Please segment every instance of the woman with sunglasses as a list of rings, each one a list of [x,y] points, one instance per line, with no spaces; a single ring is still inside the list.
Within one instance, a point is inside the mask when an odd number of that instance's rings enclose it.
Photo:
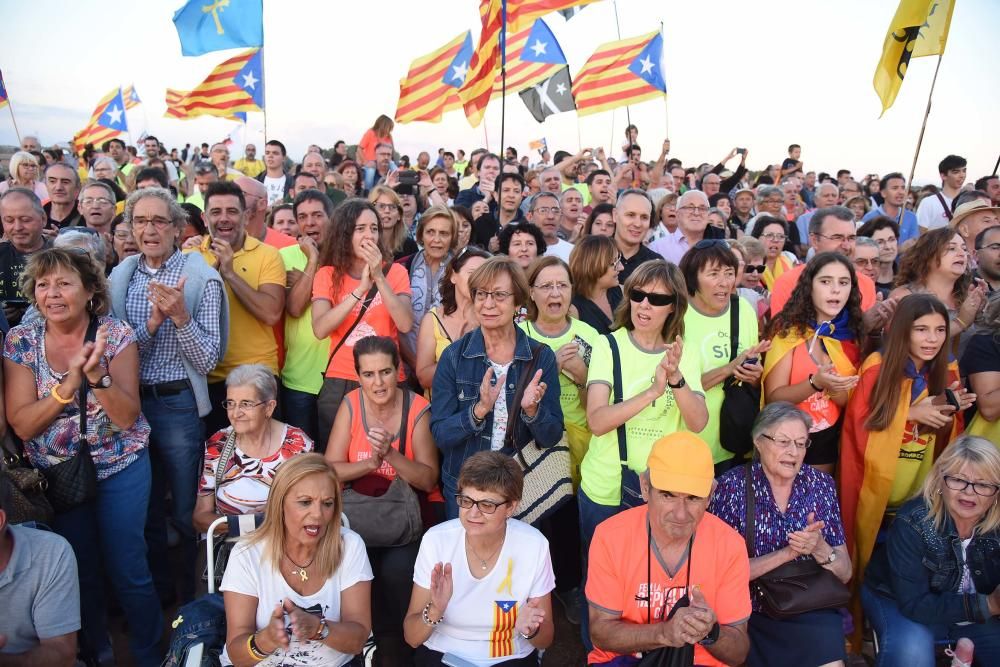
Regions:
[[[723,406],[725,382],[730,378],[752,385],[759,385],[763,369],[760,359],[770,346],[768,341],[759,342],[757,314],[749,303],[734,294],[738,262],[726,240],[702,240],[684,254],[679,267],[684,277],[689,301],[684,318],[685,339],[689,342],[689,349],[701,359],[701,383],[708,413],[708,423],[699,435],[711,448],[717,476],[730,469],[734,454],[722,447],[720,441],[720,412]],[[732,331],[730,308],[737,308],[738,336],[736,357],[730,362]]]
[[[876,550],[861,588],[861,601],[878,642],[877,666],[934,667],[934,644],[940,640],[971,639],[974,645],[974,666],[1000,665],[1000,567],[996,558],[1000,550],[1000,453],[992,442],[966,434],[952,443],[930,469],[917,496],[902,505],[884,543]]]
[[[840,418],[850,392],[858,382],[856,371],[860,358],[859,343],[862,339],[861,297],[853,264],[843,255],[831,251],[818,254],[807,264],[789,301],[770,324],[768,333],[772,346],[765,360],[763,392],[765,403],[785,401],[795,404],[809,415],[813,423],[810,434],[812,444],[804,462],[832,475],[839,455]]]
[[[956,362],[950,361],[948,315],[945,305],[931,295],[919,294],[905,297],[898,305],[880,350],[866,358],[860,370],[860,381],[846,409],[840,455],[840,493],[847,540],[858,572],[864,571],[880,533],[905,502],[920,490],[934,459],[962,429],[962,411],[971,406],[977,397],[961,388]]]
[[[767,214],[756,216],[752,227],[751,236],[758,239],[764,244],[766,252],[765,261],[766,267],[762,277],[765,287],[769,290],[773,289],[774,283],[783,273],[793,267],[795,263],[784,251],[788,232],[787,224],[778,218]]]
[[[537,529],[514,519],[523,492],[523,476],[515,460],[498,452],[478,452],[462,464],[458,479],[458,517],[429,529],[421,542],[414,569],[411,599],[403,628],[406,641],[416,649],[414,664],[419,667],[462,664],[480,667],[538,667],[539,651],[551,646],[554,634],[551,595],[555,582],[547,540]]]
[[[768,291],[762,282],[763,274],[766,268],[764,261],[766,254],[765,247],[759,240],[749,236],[745,236],[737,240],[730,240],[729,245],[736,255],[739,262],[739,267],[736,277],[736,293],[753,305],[762,329],[770,308]]]
[[[527,281],[519,265],[511,257],[497,256],[486,260],[471,276],[468,282],[479,326],[458,339],[443,351],[433,378],[431,406],[431,431],[441,455],[441,479],[448,518],[457,518],[458,475],[463,463],[474,453],[489,450],[512,454],[514,450],[532,440],[538,447],[551,447],[559,442],[564,429],[559,393],[558,369],[555,355],[549,347],[533,340],[514,324],[514,315],[528,302],[529,292]],[[519,401],[515,403],[515,394],[519,384],[524,387]]]
[[[587,384],[587,417],[593,436],[581,467],[581,483],[578,497],[584,553],[588,551],[594,529],[602,520],[642,503],[637,474],[646,469],[646,462],[653,443],[665,435],[680,430],[701,433],[709,420],[701,383],[700,360],[696,348],[682,343],[688,299],[683,276],[676,266],[663,260],[650,260],[640,265],[624,284],[626,299],[616,311],[614,329],[593,349]],[[626,447],[627,472],[620,462],[620,444]],[[619,443],[618,428],[625,425],[625,442]],[[612,345],[617,349],[619,363],[615,363]],[[619,391],[623,401],[614,400]]]
[[[615,312],[622,300],[622,292],[618,279],[619,274],[623,268],[623,258],[612,237],[594,234],[583,238],[578,241],[570,255],[569,265],[573,288],[572,306],[576,309],[579,320],[587,324],[602,335],[610,332]]]

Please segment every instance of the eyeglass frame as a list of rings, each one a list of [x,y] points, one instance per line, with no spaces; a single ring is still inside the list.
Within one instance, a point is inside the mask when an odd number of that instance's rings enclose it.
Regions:
[[[514,295],[514,293],[503,290],[493,290],[473,289],[471,291],[471,295],[474,302],[485,303],[491,296],[495,304],[507,303]],[[477,295],[483,294],[482,299]]]
[[[799,441],[789,439],[784,442],[766,433],[760,433],[760,436],[772,442],[777,447],[783,450],[787,450],[794,446],[795,450],[805,452],[811,447],[812,442],[810,438],[806,436],[804,444],[799,445]]]
[[[480,512],[485,515],[492,515],[502,506],[510,504],[511,500],[505,500],[501,502],[496,502],[486,499],[475,500],[468,496],[463,494],[456,494],[455,498],[456,504],[460,509],[472,509],[474,506]],[[468,501],[468,507],[462,507],[463,501]],[[488,511],[484,508],[492,506],[494,508]]]
[[[983,482],[975,482],[950,475],[943,475],[942,480],[947,488],[958,493],[963,493],[971,487],[974,494],[981,497],[995,497],[1000,490],[1000,485]],[[993,494],[985,494],[979,493],[976,489],[977,486],[988,486],[993,488]],[[957,488],[950,485],[948,481],[949,479],[964,483],[961,489]]]
[[[265,405],[271,401],[262,401],[255,403],[248,401],[243,401],[235,402],[230,399],[226,399],[220,402],[220,406],[224,408],[227,412],[231,410],[237,410],[245,413],[262,405]]]

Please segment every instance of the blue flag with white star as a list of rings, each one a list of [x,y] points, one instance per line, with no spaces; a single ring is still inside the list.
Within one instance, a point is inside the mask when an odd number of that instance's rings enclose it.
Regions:
[[[183,56],[195,56],[226,49],[263,46],[263,0],[189,0],[175,14],[173,19],[181,45]]]
[[[233,80],[236,85],[241,88],[252,98],[254,103],[263,111],[265,102],[262,60],[262,49],[259,49],[246,63],[239,71],[236,75]]]
[[[529,62],[567,65],[566,58],[558,42],[548,26],[541,18],[535,22],[520,54],[520,59]]]
[[[645,81],[656,89],[666,92],[666,84],[662,69],[663,42],[662,35],[657,34],[632,62],[628,69],[637,76]]]
[[[458,89],[464,84],[465,80],[474,50],[471,32],[467,32],[462,46],[455,56],[442,77],[442,82],[446,85]]]
[[[101,111],[96,125],[110,129],[128,133],[127,119],[125,113],[125,105],[121,88],[119,88],[117,93],[105,106]]]

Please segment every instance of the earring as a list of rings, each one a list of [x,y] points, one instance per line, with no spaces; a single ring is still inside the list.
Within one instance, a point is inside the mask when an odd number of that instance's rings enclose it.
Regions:
[[[92,312],[93,310],[93,301],[94,300],[90,299],[87,304],[87,308],[88,312]]]

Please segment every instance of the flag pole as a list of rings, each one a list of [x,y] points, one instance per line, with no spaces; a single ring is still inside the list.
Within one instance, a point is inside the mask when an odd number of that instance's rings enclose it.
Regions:
[[[619,42],[621,39],[621,34],[618,11],[617,6],[617,0],[613,0],[613,6],[616,25],[617,34]],[[626,110],[627,124],[631,126],[630,113],[630,109],[629,105],[626,105]]]
[[[12,122],[19,145],[21,144],[21,136],[15,120],[12,104],[11,105],[9,91],[8,89],[7,96],[7,104]]]
[[[506,35],[507,13],[507,0],[501,0],[501,29],[499,37],[499,41],[501,60],[501,123],[500,146],[498,152],[501,156],[501,163],[502,165],[505,137],[505,110],[506,88]]]
[[[926,107],[910,172],[907,187],[912,187],[912,183],[919,154],[929,115],[931,109],[932,97],[943,54],[939,53],[929,93]]]

